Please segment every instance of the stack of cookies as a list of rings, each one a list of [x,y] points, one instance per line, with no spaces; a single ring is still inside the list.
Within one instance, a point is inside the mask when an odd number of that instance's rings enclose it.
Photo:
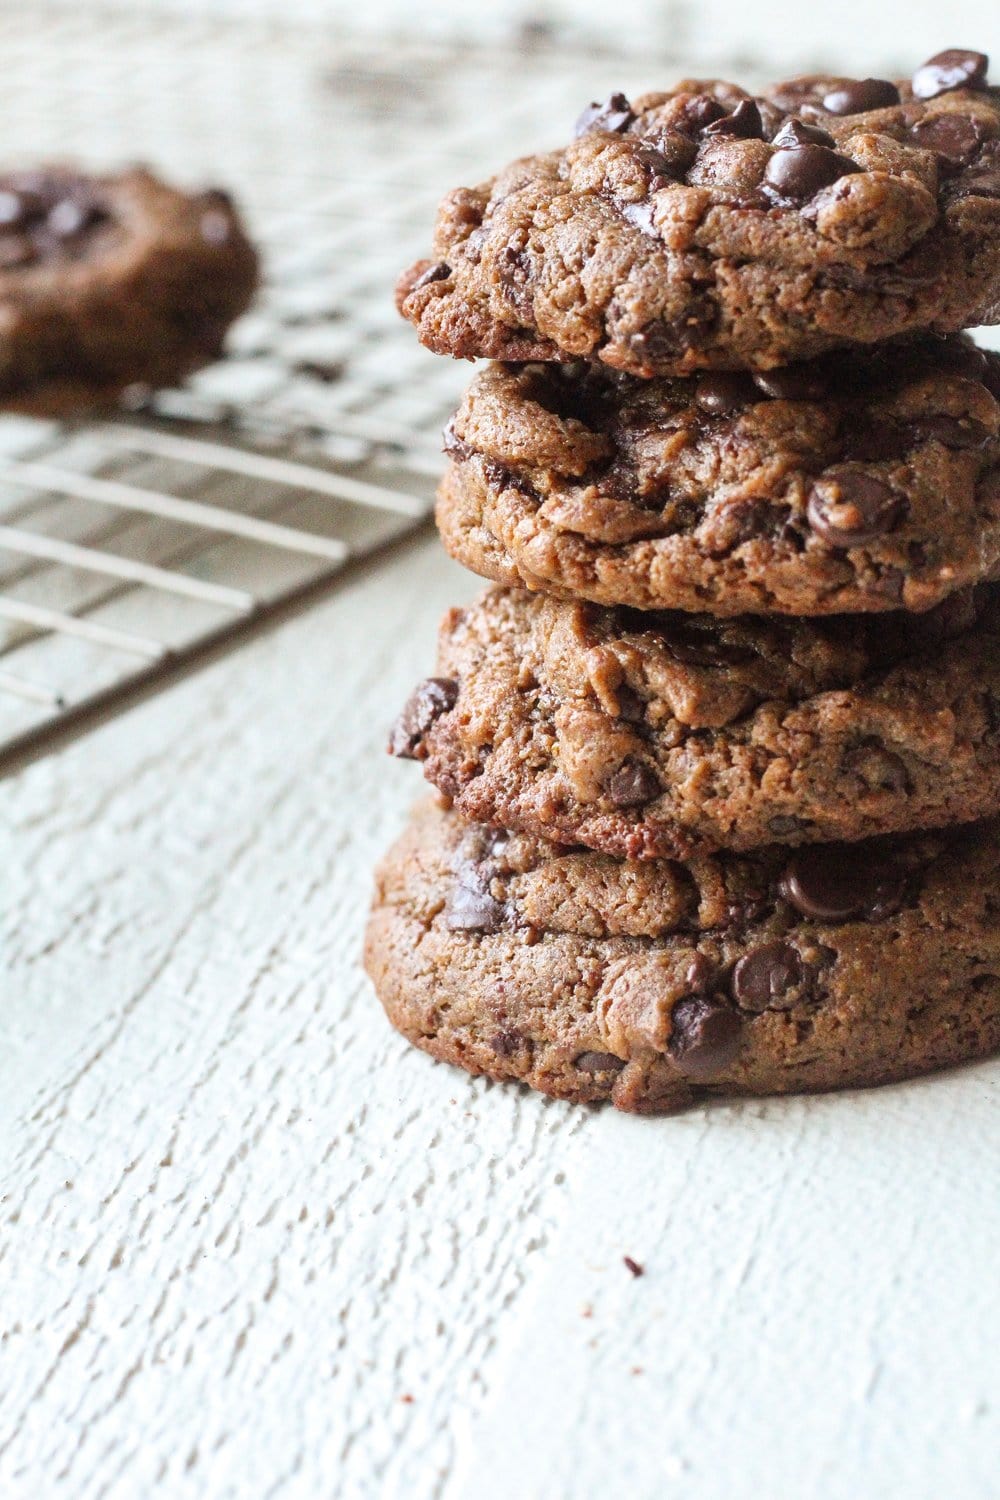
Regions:
[[[448,430],[438,521],[448,551],[495,586],[444,621],[436,674],[417,688],[392,733],[393,752],[421,760],[441,797],[421,807],[380,869],[366,964],[392,1022],[419,1047],[480,1074],[521,1080],[554,1095],[644,1111],[670,1110],[704,1094],[764,1094],[880,1083],[983,1055],[1000,1046],[1000,586],[1000,396],[1000,359],[977,348],[961,329],[1000,320],[1000,90],[989,88],[984,55],[952,49],[928,61],[909,82],[799,77],[754,97],[729,83],[696,81],[631,102],[619,93],[585,111],[570,147],[518,161],[483,186],[449,193],[440,209],[433,255],[401,279],[399,307],[434,352],[497,361],[479,371]]]

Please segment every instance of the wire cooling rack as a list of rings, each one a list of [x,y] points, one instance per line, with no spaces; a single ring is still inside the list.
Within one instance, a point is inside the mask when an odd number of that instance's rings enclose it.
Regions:
[[[129,690],[239,632],[289,599],[320,590],[354,561],[427,520],[440,461],[438,436],[469,369],[427,355],[393,312],[391,290],[397,270],[426,249],[435,200],[446,186],[476,179],[516,151],[560,135],[591,93],[626,81],[603,60],[551,55],[543,33],[528,32],[523,48],[485,53],[383,47],[373,54],[324,29],[76,13],[35,2],[29,17],[0,4],[0,41],[5,59],[5,157],[9,165],[54,158],[102,168],[140,158],[183,184],[222,183],[237,195],[264,255],[265,285],[258,304],[232,331],[227,358],[176,389],[101,420],[68,425],[0,416],[0,769],[43,745],[55,728],[100,706],[127,702]]]

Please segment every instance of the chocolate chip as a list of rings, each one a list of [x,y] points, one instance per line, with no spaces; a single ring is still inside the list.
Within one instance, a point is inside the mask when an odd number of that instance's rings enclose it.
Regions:
[[[660,795],[661,789],[659,781],[653,770],[640,761],[630,757],[624,761],[607,783],[607,793],[613,805],[618,808],[640,805],[650,802]]]
[[[444,453],[457,462],[465,461],[473,455],[474,450],[462,439],[457,435],[454,425],[454,418],[446,424],[442,434],[442,448]]]
[[[932,440],[952,449],[974,449],[984,446],[992,437],[990,430],[983,424],[970,418],[958,419],[942,414],[914,420],[910,425],[915,437],[920,440]]]
[[[867,78],[862,80],[845,80],[823,97],[822,104],[829,113],[837,115],[850,115],[897,105],[901,101],[898,89],[891,81],[873,78]]]
[[[707,992],[713,981],[715,974],[715,967],[702,953],[695,953],[692,957],[685,978],[685,983],[689,991],[693,994],[702,994]]]
[[[490,1047],[497,1056],[510,1057],[519,1051],[525,1040],[522,1034],[514,1028],[504,1027],[490,1039]]]
[[[980,122],[972,117],[955,114],[944,114],[916,122],[911,131],[911,137],[919,147],[934,152],[953,164],[965,164],[975,155],[985,138]]]
[[[798,951],[786,942],[774,941],[760,946],[745,954],[735,965],[731,980],[731,989],[734,1000],[742,1009],[758,1013],[770,1009],[783,1009],[782,1001],[791,1004],[787,994],[801,986],[806,974],[806,968]]]
[[[757,104],[750,98],[741,101],[733,112],[714,121],[704,128],[703,135],[711,137],[729,137],[745,139],[763,139],[763,132],[761,115]]]
[[[861,170],[853,161],[823,145],[808,144],[791,148],[779,149],[772,155],[764,175],[764,183],[782,198],[799,203],[806,202],[822,189],[846,175],[856,173]]]
[[[700,376],[696,387],[695,400],[699,408],[711,415],[723,415],[741,408],[755,399],[752,380],[744,373],[719,371]]]
[[[889,860],[863,847],[853,848],[829,845],[805,847],[796,852],[781,879],[780,894],[806,918],[836,922],[859,918],[871,921],[881,920],[899,909],[905,890],[904,873]]]
[[[913,76],[912,89],[914,96],[919,99],[930,99],[956,89],[981,89],[985,87],[989,60],[985,54],[961,49],[948,49],[935,55],[919,68]]]
[[[578,137],[592,130],[601,130],[612,133],[623,133],[636,117],[626,96],[617,91],[601,102],[592,102],[581,114],[576,121],[574,134]]]
[[[830,470],[813,484],[808,496],[807,515],[812,531],[831,547],[848,548],[864,544],[892,530],[899,522],[905,512],[905,500],[885,483],[860,469],[845,466]]]
[[[429,678],[418,685],[404,707],[391,732],[388,749],[390,754],[402,758],[421,759],[422,739],[440,716],[454,707],[458,694],[458,684],[454,679]]]
[[[649,324],[630,337],[629,344],[631,352],[644,362],[654,364],[675,359],[684,351],[698,346],[715,324],[716,317],[715,308],[707,295],[693,299],[686,315],[671,321],[662,320]]]
[[[414,282],[410,290],[415,291],[434,283],[448,278],[452,274],[450,266],[444,262],[439,262],[428,267]]]
[[[471,868],[460,871],[445,908],[445,925],[449,930],[462,931],[498,932],[504,925],[506,914],[505,906],[493,898],[489,891],[482,888],[482,879],[478,870]]]
[[[817,368],[804,364],[798,364],[755,374],[753,380],[758,389],[771,398],[790,401],[815,401],[823,399],[828,393],[828,382]]]
[[[625,1065],[625,1061],[612,1054],[596,1051],[585,1051],[574,1059],[573,1066],[579,1071],[592,1074],[606,1071],[619,1072]]]
[[[624,1265],[636,1279],[644,1275],[644,1267],[628,1254],[622,1257]]]
[[[835,146],[835,139],[829,132],[817,126],[811,126],[796,118],[790,118],[784,122],[771,143],[777,148],[792,149],[809,144],[821,145],[831,147]]]
[[[737,1056],[742,1044],[742,1025],[737,1012],[721,1001],[699,997],[685,997],[674,1005],[671,1015],[671,1033],[669,1051],[682,1075],[688,1078],[707,1081],[725,1069]]]

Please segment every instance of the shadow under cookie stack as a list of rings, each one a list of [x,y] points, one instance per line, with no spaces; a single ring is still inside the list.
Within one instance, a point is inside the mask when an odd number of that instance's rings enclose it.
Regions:
[[[365,962],[390,1019],[416,1046],[472,1072],[522,1081],[555,1096],[653,1113],[709,1095],[770,1094],[878,1084],[986,1055],[1000,1046],[1000,603],[1000,356],[980,351],[961,329],[1000,320],[1000,99],[981,53],[953,50],[928,61],[908,83],[808,76],[752,96],[726,82],[693,82],[631,102],[619,94],[584,112],[570,147],[518,161],[485,185],[448,194],[439,211],[434,252],[401,279],[399,308],[433,352],[486,360],[448,429],[437,522],[449,553],[495,585],[474,604],[444,618],[436,673],[415,690],[391,735],[394,754],[420,760],[441,797],[420,806],[378,873]]]

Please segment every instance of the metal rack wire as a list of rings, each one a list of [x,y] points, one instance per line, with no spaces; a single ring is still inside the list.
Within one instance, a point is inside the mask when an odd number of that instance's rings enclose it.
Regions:
[[[98,421],[68,425],[0,416],[0,771],[70,718],[127,698],[128,690],[239,631],[293,597],[318,588],[356,560],[427,520],[439,461],[439,432],[467,375],[463,368],[427,356],[396,318],[390,298],[395,272],[423,247],[438,192],[535,140],[546,116],[556,133],[589,87],[585,62],[560,70],[532,52],[452,55],[437,50],[367,53],[304,28],[123,17],[88,20],[63,10],[29,16],[0,12],[0,38],[8,61],[5,152],[9,162],[69,157],[97,166],[141,157],[180,181],[225,183],[239,198],[265,256],[266,282],[259,303],[232,332],[227,358],[176,389]]]

